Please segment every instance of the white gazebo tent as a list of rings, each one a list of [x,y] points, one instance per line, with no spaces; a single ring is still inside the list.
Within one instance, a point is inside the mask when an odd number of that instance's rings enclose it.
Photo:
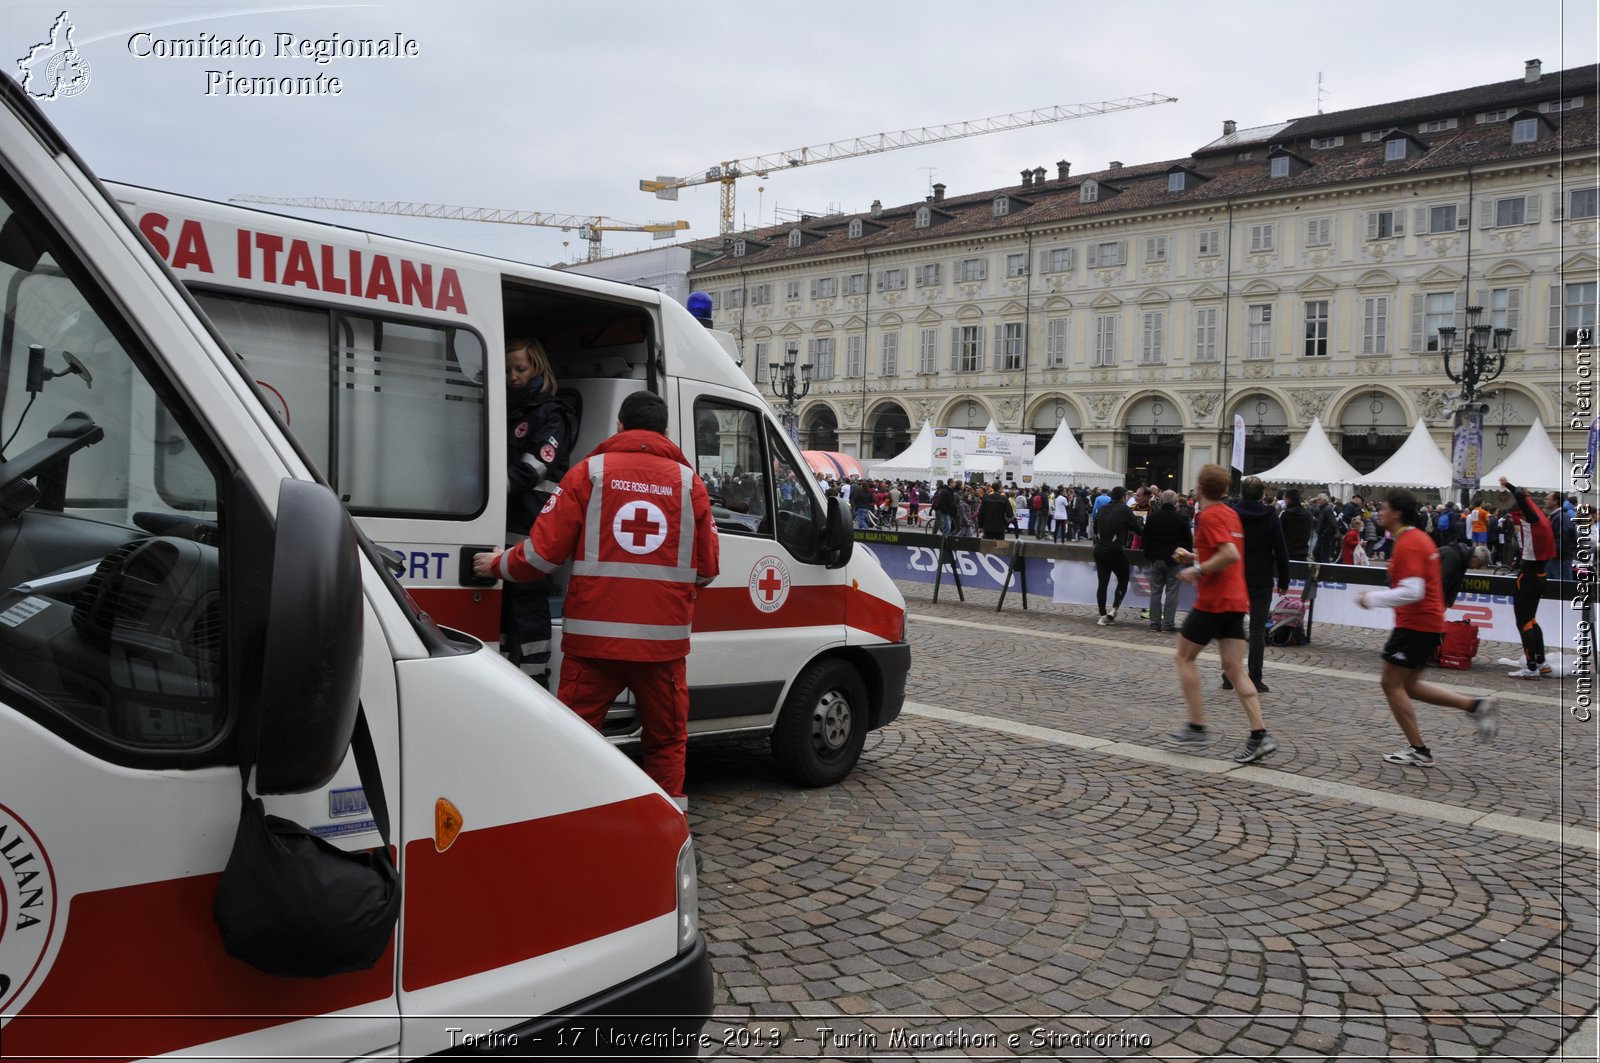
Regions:
[[[1448,494],[1451,489],[1453,474],[1451,464],[1433,441],[1424,423],[1419,420],[1401,447],[1387,460],[1373,472],[1357,477],[1352,483],[1362,487],[1396,487],[1439,491]]]
[[[875,478],[918,480],[930,479],[934,475],[933,462],[933,430],[930,422],[925,420],[917,435],[905,450],[872,466],[869,474]]]
[[[1062,419],[1055,434],[1048,445],[1034,457],[1034,473],[1036,482],[1054,484],[1080,484],[1093,487],[1114,487],[1125,483],[1125,477],[1101,465],[1088,456],[1076,440],[1066,421]]]
[[[1480,486],[1485,489],[1498,489],[1500,476],[1504,476],[1519,488],[1548,491],[1567,491],[1572,489],[1561,456],[1551,441],[1540,419],[1535,417],[1522,443],[1497,466],[1486,473],[1480,480]]]
[[[1274,483],[1312,485],[1331,485],[1352,483],[1360,480],[1361,476],[1333,447],[1318,419],[1314,419],[1305,436],[1284,461],[1268,470],[1255,475],[1264,481]]]
[[[963,454],[963,474],[980,473],[990,476],[998,474],[1003,469],[1003,458],[998,455],[974,454]],[[999,429],[992,416],[983,430],[985,435],[999,435]]]

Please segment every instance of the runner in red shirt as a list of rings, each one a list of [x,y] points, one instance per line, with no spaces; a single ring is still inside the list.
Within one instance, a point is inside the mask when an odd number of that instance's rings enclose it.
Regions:
[[[1236,511],[1222,502],[1230,482],[1229,472],[1218,464],[1204,465],[1198,475],[1199,512],[1195,528],[1195,553],[1181,547],[1172,555],[1180,564],[1191,565],[1178,573],[1181,580],[1198,584],[1196,603],[1181,628],[1175,657],[1180,685],[1188,711],[1188,726],[1168,736],[1173,741],[1198,748],[1207,744],[1201,676],[1196,662],[1199,652],[1213,639],[1217,639],[1224,672],[1238,696],[1252,730],[1246,744],[1232,758],[1239,763],[1256,762],[1277,749],[1277,742],[1267,733],[1260,708],[1258,692],[1246,673],[1246,655],[1248,646],[1244,617],[1249,607],[1243,561],[1244,532]]]
[[[1445,610],[1438,548],[1429,535],[1416,526],[1420,519],[1418,503],[1411,491],[1395,490],[1378,507],[1378,521],[1393,537],[1393,554],[1388,568],[1390,590],[1362,592],[1356,599],[1362,608],[1393,607],[1396,624],[1382,652],[1384,664],[1380,682],[1392,713],[1410,745],[1406,750],[1384,755],[1384,761],[1411,766],[1432,766],[1435,762],[1418,726],[1413,700],[1459,709],[1472,715],[1481,741],[1492,737],[1498,730],[1497,704],[1493,697],[1473,698],[1446,688],[1422,681],[1422,671],[1439,647],[1445,627]]]

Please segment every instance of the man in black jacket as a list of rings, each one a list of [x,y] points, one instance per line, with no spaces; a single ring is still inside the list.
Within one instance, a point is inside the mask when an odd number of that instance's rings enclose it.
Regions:
[[[1193,550],[1192,531],[1189,522],[1177,511],[1177,493],[1170,489],[1162,493],[1156,508],[1145,525],[1142,548],[1150,569],[1150,629],[1168,632],[1176,632],[1176,609],[1180,587],[1179,573],[1183,566],[1172,558],[1174,551],[1180,547]]]
[[[1302,503],[1299,489],[1289,488],[1284,492],[1285,506],[1280,516],[1280,520],[1290,561],[1309,561],[1311,539],[1315,522],[1314,516]]]
[[[1011,518],[1011,508],[1008,500],[995,486],[990,485],[979,506],[978,523],[981,536],[987,539],[1004,540]]]
[[[1445,609],[1452,608],[1458,596],[1467,570],[1485,568],[1490,564],[1491,556],[1488,546],[1467,542],[1453,542],[1439,548],[1441,575],[1441,587]]]
[[[1129,575],[1129,565],[1126,549],[1133,535],[1142,532],[1143,525],[1124,501],[1125,489],[1119,485],[1111,489],[1110,499],[1094,518],[1094,540],[1093,554],[1097,575],[1097,606],[1100,614],[1097,624],[1107,626],[1115,623],[1116,614],[1125,596]],[[1109,578],[1114,573],[1118,579],[1112,609],[1107,613],[1106,595]]]
[[[1264,482],[1253,475],[1241,481],[1241,500],[1235,505],[1244,533],[1245,582],[1249,598],[1249,627],[1247,671],[1258,692],[1266,693],[1269,689],[1262,679],[1266,625],[1269,619],[1274,574],[1279,594],[1286,593],[1289,585],[1289,555],[1282,527],[1276,510],[1263,502]],[[1224,677],[1224,689],[1232,689],[1229,681]]]
[[[1324,494],[1316,497],[1315,550],[1316,561],[1323,563],[1330,563],[1336,561],[1340,555],[1341,545],[1341,534],[1336,513],[1332,504]]]

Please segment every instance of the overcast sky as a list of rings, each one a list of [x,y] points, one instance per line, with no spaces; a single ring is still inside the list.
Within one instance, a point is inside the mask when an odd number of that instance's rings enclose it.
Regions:
[[[1513,6],[1487,0],[1348,0],[1332,6],[1264,0],[1006,4],[925,0],[670,3],[619,0],[268,5],[201,1],[178,7],[132,2],[66,7],[91,80],[76,96],[45,101],[45,110],[102,177],[212,198],[257,194],[401,200],[606,216],[626,223],[686,218],[693,238],[717,233],[717,186],[686,188],[674,204],[636,190],[639,178],[694,173],[721,161],[910,127],[1152,93],[1178,97],[1175,103],[812,166],[738,183],[740,224],[772,223],[775,210],[856,211],[922,199],[934,179],[955,195],[1018,183],[1020,170],[1070,160],[1076,173],[1183,156],[1219,135],[1225,118],[1249,127],[1317,112],[1334,111],[1519,77],[1526,59],[1542,58],[1546,73],[1597,62],[1595,0],[1533,0]],[[307,211],[307,216],[537,263],[567,261],[584,253],[575,231]],[[313,60],[273,57],[279,32],[299,38],[402,38],[415,42],[415,58]],[[61,5],[9,4],[0,52],[13,76],[30,47],[48,39]],[[342,94],[285,98],[225,95],[206,71],[245,77],[338,77]],[[259,39],[264,57],[161,58],[152,42],[196,39]],[[607,251],[655,247],[646,234],[611,233]]]

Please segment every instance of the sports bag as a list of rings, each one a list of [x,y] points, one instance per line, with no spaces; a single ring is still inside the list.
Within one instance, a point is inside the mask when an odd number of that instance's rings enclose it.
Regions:
[[[1458,670],[1469,670],[1479,649],[1480,637],[1476,626],[1467,620],[1447,622],[1441,643],[1435,654],[1435,660],[1441,667]]]
[[[1302,598],[1286,595],[1281,596],[1269,615],[1267,630],[1267,641],[1276,646],[1298,646],[1308,643],[1305,633],[1304,622],[1306,607]]]
[[[268,974],[287,977],[321,977],[371,968],[386,952],[400,911],[401,884],[390,854],[390,824],[383,787],[364,709],[358,709],[351,745],[367,801],[383,842],[382,847],[366,852],[345,852],[292,821],[265,813],[262,801],[242,786],[242,812],[234,844],[212,903],[226,952]],[[241,757],[242,776],[247,780],[254,761],[253,750]]]

